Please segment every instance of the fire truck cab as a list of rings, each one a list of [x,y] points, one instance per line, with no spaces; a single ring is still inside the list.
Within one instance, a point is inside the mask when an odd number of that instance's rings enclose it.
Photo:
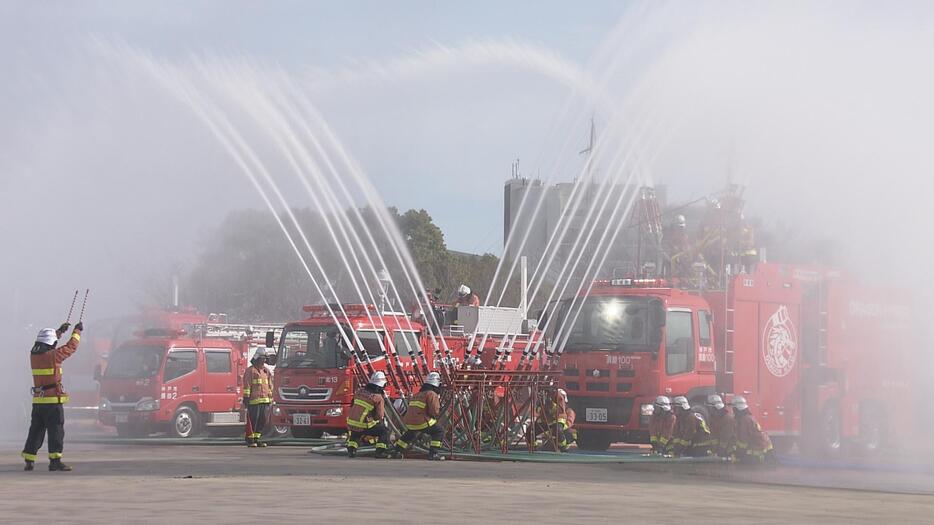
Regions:
[[[99,408],[99,420],[103,425],[115,427],[121,437],[138,437],[165,430],[173,437],[188,438],[206,429],[219,431],[231,427],[241,427],[244,423],[241,412],[242,378],[253,352],[263,350],[261,341],[254,341],[251,334],[259,330],[273,327],[205,323],[193,326],[193,333],[180,329],[148,329],[120,345],[109,356],[108,365],[101,378],[101,398]]]

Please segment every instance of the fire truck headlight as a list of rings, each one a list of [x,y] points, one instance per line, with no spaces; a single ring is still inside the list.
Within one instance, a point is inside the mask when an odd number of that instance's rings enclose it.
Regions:
[[[641,416],[649,416],[653,415],[654,411],[654,405],[650,403],[648,404],[642,404],[640,408]]]
[[[158,399],[148,398],[143,398],[136,404],[135,409],[137,411],[154,411],[160,409],[160,402]]]
[[[272,410],[272,412],[274,416],[278,416],[282,415],[282,409],[278,406],[274,406]]]
[[[101,398],[99,406],[99,410],[103,411],[107,411],[111,410],[111,405],[108,399],[105,398]]]
[[[328,417],[334,417],[341,416],[343,412],[342,407],[338,407],[336,408],[330,408],[325,411],[325,415]]]

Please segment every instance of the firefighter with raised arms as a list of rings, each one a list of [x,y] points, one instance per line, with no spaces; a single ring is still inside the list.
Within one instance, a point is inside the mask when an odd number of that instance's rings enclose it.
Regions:
[[[39,448],[40,450],[47,432],[48,442],[49,471],[72,471],[71,467],[62,462],[64,439],[64,405],[68,400],[68,396],[62,384],[62,362],[77,351],[83,329],[83,323],[79,322],[75,326],[67,343],[60,347],[56,348],[59,339],[71,326],[67,323],[63,323],[58,330],[47,328],[40,330],[30,353],[31,372],[33,380],[31,421],[26,442],[22,454],[25,461],[25,471],[33,471]]]
[[[650,441],[653,453],[665,456],[670,455],[672,451],[672,443],[676,422],[676,417],[672,410],[671,401],[667,396],[659,396],[655,399],[653,412],[649,422],[649,427]]]
[[[243,403],[247,410],[249,427],[252,431],[247,437],[247,447],[267,447],[266,443],[261,440],[264,428],[269,415],[268,411],[272,401],[272,376],[270,371],[266,366],[267,357],[264,350],[258,349],[251,360],[251,365],[245,372],[243,378]]]
[[[383,421],[385,415],[384,396],[383,390],[387,382],[384,372],[378,371],[372,374],[367,385],[354,393],[354,399],[346,420],[349,431],[349,437],[346,444],[349,459],[355,457],[360,439],[366,436],[376,437],[377,441],[375,445],[376,450],[375,457],[380,458],[388,458],[388,450],[389,432]]]
[[[399,458],[404,457],[404,453],[421,433],[426,433],[430,437],[428,460],[440,460],[444,458],[439,454],[445,429],[437,422],[440,416],[441,406],[440,394],[441,377],[438,372],[430,372],[426,378],[419,393],[408,403],[408,408],[402,420],[406,430],[402,437],[396,441],[393,456]]]

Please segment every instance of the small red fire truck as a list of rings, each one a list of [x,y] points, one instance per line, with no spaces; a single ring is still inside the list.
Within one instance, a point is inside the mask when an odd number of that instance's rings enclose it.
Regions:
[[[142,436],[165,430],[172,436],[186,438],[206,429],[219,432],[241,427],[244,423],[241,412],[242,377],[253,353],[262,347],[262,340],[253,340],[253,333],[279,329],[274,326],[241,325],[207,322],[183,328],[147,328],[112,351],[101,379],[100,423],[116,428],[119,436]]]

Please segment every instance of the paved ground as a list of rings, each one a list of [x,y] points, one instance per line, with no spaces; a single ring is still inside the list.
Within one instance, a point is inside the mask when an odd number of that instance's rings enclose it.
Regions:
[[[587,523],[591,522],[720,523],[930,523],[934,518],[934,475],[922,472],[881,472],[851,469],[780,468],[769,471],[738,469],[722,465],[686,465],[554,464],[400,461],[319,456],[297,446],[251,449],[238,446],[152,446],[73,443],[66,446],[66,460],[77,468],[73,473],[49,473],[43,468],[31,473],[22,472],[18,444],[0,442],[0,523],[24,522],[36,512],[38,501],[52,500],[56,523],[163,523],[268,522],[272,518],[299,518],[306,522],[359,523],[370,520],[385,523]]]

